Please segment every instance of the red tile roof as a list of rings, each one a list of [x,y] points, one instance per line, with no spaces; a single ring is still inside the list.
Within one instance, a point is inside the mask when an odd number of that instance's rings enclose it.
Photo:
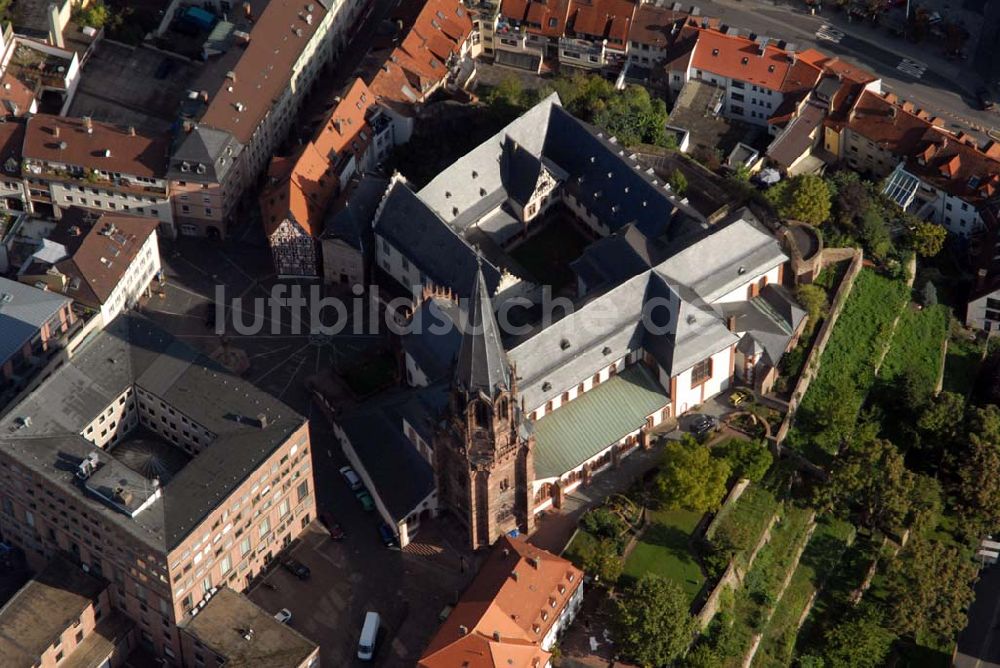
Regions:
[[[430,642],[418,664],[418,668],[506,668],[513,665],[522,668],[542,668],[549,659],[549,653],[541,649],[540,644],[564,607],[582,583],[583,573],[566,560],[531,545],[522,539],[512,539],[505,536],[498,541],[477,575],[440,629]]]
[[[571,0],[503,0],[500,11],[500,15],[521,24],[528,32],[556,38],[563,36],[567,28]]]
[[[715,30],[701,30],[694,52],[691,65],[697,69],[732,79],[741,80],[773,90],[780,90],[792,63],[786,52],[772,45],[767,45],[762,55],[758,44],[744,37],[725,35]]]
[[[91,122],[89,132],[86,120],[38,113],[27,121],[23,151],[23,158],[148,178],[162,178],[166,175],[169,143],[166,135],[155,135],[107,123]]]
[[[636,9],[636,4],[630,0],[572,0],[568,22],[568,32],[579,37],[591,37],[601,39],[608,39],[610,43],[625,46]]]
[[[243,47],[244,51],[233,69],[234,79],[226,78],[212,97],[200,122],[211,127],[229,132],[244,145],[249,144],[254,131],[288,86],[294,65],[301,55],[305,46],[322,23],[327,11],[322,4],[307,1],[293,2],[283,0],[269,2],[256,20],[250,34],[250,41]]]
[[[630,29],[628,39],[638,43],[661,49],[665,48],[674,41],[672,33],[674,26],[682,27],[690,15],[686,12],[677,12],[650,4],[642,4],[636,8]]]
[[[367,111],[374,102],[374,96],[362,80],[356,79],[341,101],[336,105],[310,142],[303,146],[296,156],[273,158],[268,172],[269,184],[261,194],[260,201],[266,234],[269,238],[286,219],[292,219],[308,234],[315,237],[322,231],[322,218],[329,203],[339,187],[338,164],[352,156],[360,161],[372,138],[372,131],[366,120]]]
[[[921,147],[924,135],[930,125],[906,108],[913,109],[912,105],[905,103],[901,106],[892,104],[883,97],[870,91],[864,91],[854,106],[847,124],[850,130],[872,141],[882,147],[899,156],[912,155]]]
[[[984,151],[936,128],[927,126],[918,150],[907,159],[906,166],[907,171],[929,184],[949,194],[975,205],[981,204],[995,195],[1000,187],[1000,161],[989,152],[997,153],[990,148]]]
[[[427,0],[415,17],[405,36],[369,84],[374,95],[388,102],[407,105],[422,101],[424,93],[446,79],[449,72],[449,61],[453,55],[457,55],[473,30],[471,17],[460,0]]]

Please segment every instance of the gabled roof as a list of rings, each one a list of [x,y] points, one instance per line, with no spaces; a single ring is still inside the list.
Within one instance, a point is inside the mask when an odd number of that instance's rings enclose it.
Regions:
[[[531,545],[524,540],[503,536],[496,543],[480,570],[442,626],[431,640],[418,663],[418,668],[543,668],[551,655],[540,648],[540,644],[582,582],[583,572],[566,560]]]
[[[70,303],[69,299],[61,295],[0,277],[0,365],[7,361],[39,332],[42,326],[48,322]]]
[[[613,44],[624,45],[628,37],[637,3],[630,0],[573,0],[571,5],[568,32],[577,35],[609,40]]]
[[[475,288],[478,265],[477,252],[426,205],[406,184],[396,180],[391,186],[374,224],[376,234],[383,237],[396,248],[405,253],[411,262],[436,285],[449,288],[459,297],[469,297]],[[500,281],[500,272],[487,261],[482,260],[482,270],[490,294],[495,291]]]
[[[322,239],[339,239],[359,250],[363,250],[365,238],[371,234],[372,225],[378,206],[386,192],[390,182],[387,178],[371,174],[364,174],[356,184],[343,193],[337,204],[328,210],[325,220]]]
[[[277,157],[273,159],[269,171],[270,183],[260,196],[265,232],[269,238],[287,218],[292,220],[308,235],[316,237],[322,232],[323,218],[330,201],[340,186],[338,166],[352,155],[360,162],[372,139],[372,131],[365,119],[375,97],[361,79],[355,79],[340,101],[335,106],[309,143],[305,144],[294,158]]]
[[[539,34],[550,37],[561,37],[565,32],[569,15],[571,0],[503,0],[500,11],[501,16],[520,23],[531,33]]]
[[[51,265],[66,278],[63,294],[87,306],[97,309],[106,303],[129,269],[139,251],[151,235],[155,235],[158,224],[157,219],[106,213],[98,215],[78,207],[71,207],[64,214],[58,225],[50,235],[49,241],[60,245],[67,256],[48,265],[43,256],[35,255],[30,266],[23,271],[27,274],[44,273]]]
[[[932,126],[928,119],[921,118],[912,107],[893,103],[887,97],[868,91],[864,91],[855,105],[847,124],[850,130],[876,143],[879,147],[899,156],[912,155],[924,147],[926,131]]]
[[[328,0],[318,0],[314,3],[300,2],[268,2],[254,22],[249,41],[242,48],[243,52],[233,70],[233,77],[226,77],[212,96],[200,122],[215,129],[231,133],[242,145],[248,145],[261,121],[284,93],[293,75],[293,68],[306,46],[324,21],[328,10]]]
[[[27,120],[23,149],[23,158],[148,178],[164,178],[167,168],[168,141],[165,136],[157,134],[147,134],[139,130],[101,122],[43,114],[37,114]]]
[[[475,288],[468,303],[464,330],[455,369],[454,386],[468,394],[482,393],[491,398],[495,397],[499,391],[510,390],[510,368],[502,343],[489,291],[480,265],[476,275]]]
[[[792,64],[785,51],[769,44],[762,52],[759,44],[745,37],[725,35],[715,30],[701,30],[694,51],[691,66],[697,69],[732,79],[740,80],[766,87],[772,90],[780,90],[788,72]]]

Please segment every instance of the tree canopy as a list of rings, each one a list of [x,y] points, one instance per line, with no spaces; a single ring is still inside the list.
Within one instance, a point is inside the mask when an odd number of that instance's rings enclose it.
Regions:
[[[746,478],[754,482],[759,482],[764,476],[773,463],[773,456],[766,444],[760,441],[749,441],[733,438],[717,447],[718,455],[727,462],[731,470],[731,475],[741,478]]]
[[[919,220],[914,222],[910,235],[910,245],[917,254],[923,257],[932,257],[938,254],[943,248],[947,235],[947,231],[943,226],[930,222]]]
[[[822,223],[830,217],[831,209],[831,192],[824,178],[811,174],[806,174],[781,182],[767,191],[766,195],[775,207],[782,218],[797,220],[814,225]]]
[[[615,639],[623,655],[638,664],[649,668],[667,665],[680,657],[691,642],[696,624],[689,613],[689,601],[678,583],[658,575],[646,573],[617,600],[615,620]]]
[[[682,508],[693,511],[704,512],[715,508],[724,496],[731,466],[724,460],[713,457],[708,448],[699,444],[687,435],[683,440],[670,442],[664,449],[663,462],[660,472],[656,479],[656,484],[662,503],[674,508]]]

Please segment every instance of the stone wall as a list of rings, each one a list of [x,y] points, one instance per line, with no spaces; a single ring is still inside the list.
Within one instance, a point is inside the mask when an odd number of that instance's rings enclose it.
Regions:
[[[705,529],[704,536],[710,539],[714,532],[718,522],[739,498],[750,484],[750,480],[743,478],[738,481],[731,489],[719,510]]]
[[[819,371],[821,358],[837,320],[850,293],[854,283],[863,266],[863,252],[859,249],[824,249],[822,253],[824,265],[849,258],[851,262],[833,299],[830,310],[820,329],[804,364],[798,380],[790,398],[786,415],[775,435],[775,440],[779,448],[789,430],[798,407],[810,384]]]
[[[718,611],[722,594],[727,589],[734,590],[740,587],[746,574],[754,562],[759,552],[770,539],[773,526],[777,522],[781,509],[779,508],[772,517],[760,537],[757,543],[747,559],[747,563],[742,568],[736,563],[736,559],[731,560],[718,582],[710,593],[702,607],[695,616],[698,629],[704,632]]]

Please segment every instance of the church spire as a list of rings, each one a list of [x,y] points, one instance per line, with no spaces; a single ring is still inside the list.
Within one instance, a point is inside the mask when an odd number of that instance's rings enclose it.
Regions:
[[[500,390],[510,390],[510,368],[501,340],[499,328],[494,315],[490,296],[483,273],[480,258],[474,285],[468,307],[454,378],[455,386],[467,393],[482,392],[493,399]]]

